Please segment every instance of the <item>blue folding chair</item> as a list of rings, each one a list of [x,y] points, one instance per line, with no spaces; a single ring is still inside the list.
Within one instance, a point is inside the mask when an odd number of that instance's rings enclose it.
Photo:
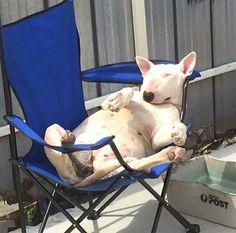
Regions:
[[[64,0],[63,2],[46,10],[27,17],[16,22],[0,27],[1,39],[0,44],[1,60],[6,108],[5,120],[10,124],[10,138],[11,160],[13,167],[14,177],[21,215],[21,230],[26,233],[24,217],[24,208],[21,194],[20,169],[32,179],[50,201],[46,214],[38,232],[43,232],[49,215],[52,204],[66,216],[72,224],[66,232],[70,232],[76,228],[81,232],[86,232],[79,223],[88,216],[93,220],[98,218],[103,210],[123,192],[130,184],[137,181],[151,193],[159,202],[157,213],[155,217],[152,232],[156,232],[162,207],[166,208],[185,228],[188,233],[195,233],[200,231],[199,226],[190,223],[165,201],[165,197],[172,168],[172,164],[166,163],[152,167],[150,174],[146,174],[132,170],[124,161],[113,141],[113,136],[103,138],[94,144],[78,145],[63,147],[50,146],[43,139],[46,128],[53,123],[58,123],[64,128],[72,130],[82,122],[87,116],[84,101],[82,81],[141,84],[142,77],[135,62],[122,63],[104,66],[81,72],[80,65],[80,55],[79,38],[75,21],[74,9],[72,0]],[[80,205],[67,194],[66,188],[72,188],[61,179],[55,169],[45,155],[44,146],[66,153],[82,150],[92,150],[100,148],[105,145],[110,145],[125,171],[111,177],[79,189],[85,191],[91,192],[104,191],[87,209]],[[15,127],[32,140],[32,146],[30,150],[22,159],[18,158],[15,134]],[[84,213],[76,220],[57,201],[57,196],[61,196],[75,206],[79,207]],[[156,178],[167,171],[161,196],[143,180]],[[11,94],[11,87],[14,92],[24,113],[25,121],[13,114]],[[188,82],[201,75],[195,70],[184,84],[183,106],[186,105],[186,96]],[[95,210],[108,195],[115,192],[99,209]],[[169,63],[169,61],[154,61],[154,63]],[[181,112],[181,118],[184,117],[185,106]],[[49,191],[48,186],[53,188],[53,192]],[[42,185],[41,179],[48,185]]]

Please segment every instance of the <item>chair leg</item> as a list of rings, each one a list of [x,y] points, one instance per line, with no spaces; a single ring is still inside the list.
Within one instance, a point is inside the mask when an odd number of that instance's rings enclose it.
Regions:
[[[125,186],[121,188],[111,197],[110,198],[110,199],[100,207],[97,211],[98,216],[101,216],[99,215],[103,212],[101,211],[104,211],[106,207],[107,208],[110,204],[111,203],[125,190],[128,186]]]
[[[98,216],[97,212],[95,209],[91,211],[87,217],[88,220],[96,220],[101,216]],[[93,193],[92,192],[88,192],[89,203],[89,207],[90,209],[93,203]]]
[[[40,228],[38,232],[39,233],[43,233],[44,230],[49,216],[52,204],[52,201],[50,201],[48,205],[47,209],[42,222],[40,226]],[[52,197],[55,198],[56,192],[56,190],[54,190],[52,194]],[[56,187],[58,187],[58,183],[57,182]]]
[[[89,208],[89,209],[86,210],[76,221],[78,224],[84,220],[103,200],[109,195],[114,188],[120,181],[123,178],[119,177],[118,177],[106,191],[99,197],[93,202]],[[69,233],[73,231],[75,227],[73,226],[75,225],[71,225],[65,232],[65,233]]]
[[[47,209],[42,222],[39,229],[38,233],[43,233],[44,230],[49,216],[52,204],[52,201],[50,201],[48,205]]]
[[[40,176],[41,179],[55,190],[56,194],[59,195],[69,202],[73,205],[75,206],[84,212],[85,210],[86,212],[86,208],[83,207],[83,206],[79,204],[71,197],[64,191],[59,187],[59,183],[58,186],[55,186],[54,183],[53,183],[48,180],[44,178],[46,177]]]
[[[88,219],[91,220],[97,220],[100,216],[101,212],[104,211],[105,208],[119,196],[128,186],[123,186],[125,187],[122,187],[112,196],[97,210],[93,210],[88,216]],[[48,183],[50,186],[55,187],[55,192],[64,198],[69,202],[80,209],[81,209],[84,213],[87,209],[77,203],[70,197],[68,197],[68,196],[63,190],[59,189],[53,185],[50,181],[41,176],[39,177],[44,180],[44,182]],[[89,205],[91,206],[93,202],[92,201],[92,193],[90,192],[88,192],[89,198]],[[109,194],[108,192],[107,196]]]
[[[33,174],[23,167],[22,168],[22,169],[26,175],[27,174],[30,178],[31,177],[35,184],[42,190],[45,195],[59,211],[63,213],[68,220],[73,224],[73,229],[76,228],[82,233],[87,233],[73,217],[58,203],[56,201],[51,195],[49,191],[43,186]]]
[[[163,199],[165,199],[170,178],[173,166],[173,164],[170,164],[170,166],[167,170],[165,178],[164,183],[162,190],[161,197]],[[159,221],[161,214],[162,208],[163,206],[161,202],[159,202],[158,206],[154,220],[152,229],[151,233],[156,233],[158,226]]]
[[[15,183],[15,188],[17,196],[19,209],[20,215],[21,232],[24,233],[26,233],[25,214],[24,216],[24,207],[22,193],[21,180],[20,176],[20,172],[19,168],[16,164],[12,164],[13,175],[13,179]]]
[[[142,179],[137,179],[137,181],[151,193],[172,216],[181,223],[186,230],[187,233],[199,233],[200,231],[200,226],[197,224],[192,224],[188,221],[177,211],[168,203],[148,184]]]
[[[106,201],[98,210],[94,210],[88,217],[89,220],[97,220],[101,215],[102,211],[104,211],[118,196],[129,186],[125,186],[121,188]]]

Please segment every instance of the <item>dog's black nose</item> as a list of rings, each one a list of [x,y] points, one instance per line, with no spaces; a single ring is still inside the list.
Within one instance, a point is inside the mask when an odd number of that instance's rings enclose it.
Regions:
[[[145,101],[150,103],[154,98],[154,93],[152,92],[148,92],[144,91],[143,94],[143,98]]]

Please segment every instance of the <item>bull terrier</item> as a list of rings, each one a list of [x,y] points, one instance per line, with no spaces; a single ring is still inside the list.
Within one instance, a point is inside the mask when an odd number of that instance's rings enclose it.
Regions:
[[[186,138],[186,126],[180,122],[180,112],[182,100],[183,84],[186,77],[190,75],[194,68],[196,61],[196,52],[191,52],[186,56],[177,64],[161,64],[155,65],[150,61],[141,57],[136,57],[136,62],[143,76],[143,82],[140,91],[136,91],[132,88],[128,87],[110,95],[101,105],[102,109],[88,117],[72,132],[67,131],[57,124],[54,124],[48,127],[45,133],[45,141],[49,144],[57,146],[65,144],[71,144],[94,143],[104,137],[114,135],[114,141],[124,160],[134,170],[145,172],[149,172],[154,165],[165,162],[171,162],[180,161],[185,153],[185,149],[181,147],[185,144]],[[54,165],[62,179],[69,184],[77,187],[88,185],[100,179],[108,176],[121,167],[121,166],[109,145],[93,151],[83,151],[75,152],[69,156],[49,148],[45,147],[45,151],[50,161]],[[174,142],[175,146],[170,146],[160,151],[160,149]]]

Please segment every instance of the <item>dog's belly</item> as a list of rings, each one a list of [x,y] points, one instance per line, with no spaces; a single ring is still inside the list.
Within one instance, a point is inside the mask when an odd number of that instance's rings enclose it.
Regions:
[[[114,135],[115,137],[114,141],[119,150],[123,157],[130,157],[141,158],[154,153],[151,144],[151,135],[152,127],[149,121],[145,122],[141,122],[132,110],[128,108],[124,108],[117,112],[112,112],[108,110],[103,110],[99,111],[88,118],[79,126],[73,132],[76,137],[76,143],[94,143],[102,138],[107,136]],[[109,146],[105,147],[100,149],[93,154],[100,158],[95,158],[100,160],[105,159],[111,159],[115,157]]]

